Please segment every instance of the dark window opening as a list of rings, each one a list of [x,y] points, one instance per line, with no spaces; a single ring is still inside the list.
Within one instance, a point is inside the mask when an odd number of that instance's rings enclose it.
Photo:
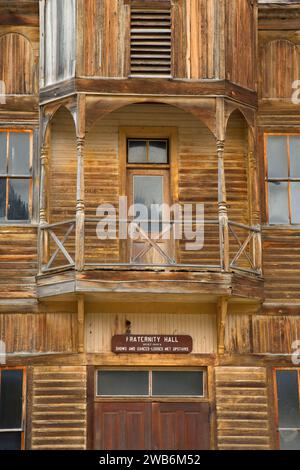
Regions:
[[[32,131],[6,131],[0,131],[0,222],[17,222],[30,220],[32,200]]]
[[[187,371],[154,370],[150,371],[137,370],[139,371],[97,371],[97,396],[108,397],[112,397],[116,396],[123,397],[185,397],[205,397],[204,377],[204,371],[201,370]]]
[[[278,421],[278,429],[277,427],[279,445],[281,450],[300,450],[300,371],[295,369],[296,370],[276,370],[277,399]]]
[[[23,393],[23,385],[24,383],[23,370],[16,370],[4,369],[0,371],[0,450],[21,450],[24,431],[23,426],[23,402],[24,398]]]

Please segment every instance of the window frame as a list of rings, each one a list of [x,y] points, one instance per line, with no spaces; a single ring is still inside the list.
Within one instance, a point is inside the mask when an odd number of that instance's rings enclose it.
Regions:
[[[9,136],[7,140],[6,165],[6,173],[0,174],[0,179],[5,179],[6,187],[5,216],[6,217],[0,220],[0,226],[20,226],[24,225],[26,226],[31,225],[34,218],[34,196],[33,191],[35,174],[36,174],[34,153],[35,145],[35,129],[28,127],[21,128],[15,127],[9,127],[0,127],[0,133],[6,133],[8,137],[10,133],[25,133],[30,134],[30,142],[29,165],[30,175],[12,174],[8,171],[9,157]],[[28,206],[28,211],[29,215],[28,219],[20,220],[9,220],[7,216],[8,215],[9,195],[9,181],[14,179],[27,180],[29,181]]]
[[[298,374],[298,387],[299,405],[300,407],[300,368],[298,367],[277,367],[273,369],[273,384],[274,388],[275,414],[275,421],[276,443],[276,448],[281,451],[280,444],[280,430],[286,429],[290,429],[288,428],[280,428],[279,425],[279,415],[278,396],[277,375],[278,370],[279,371],[284,371],[289,372],[287,371],[295,372],[295,370]],[[300,432],[300,427],[299,430]]]
[[[127,138],[127,150],[126,163],[127,169],[135,169],[144,168],[146,169],[151,167],[153,170],[153,167],[159,168],[170,169],[170,142],[169,138],[143,138],[140,137],[136,138]],[[159,142],[157,141],[166,142],[167,146],[167,163],[156,163],[150,162],[149,158],[150,150],[150,146],[151,142]],[[129,163],[129,142],[146,142],[146,153],[147,161],[138,163]]]
[[[17,366],[13,367],[0,366],[0,387],[1,385],[1,377],[3,371],[22,371],[23,376],[22,389],[22,425],[20,429],[0,429],[0,433],[21,433],[21,450],[25,450],[26,427],[26,402],[27,398],[26,394],[27,388],[27,379],[26,368]]]
[[[132,401],[149,402],[157,401],[155,402],[168,402],[181,403],[182,401],[189,402],[209,402],[208,383],[208,370],[204,367],[195,368],[187,367],[175,368],[167,367],[163,368],[153,366],[155,367],[138,367],[134,368],[130,367],[118,367],[114,368],[108,367],[96,367],[94,373],[94,400],[98,402],[116,401],[120,402],[120,398],[122,402]],[[128,396],[120,395],[98,395],[98,381],[97,383],[98,373],[103,371],[116,372],[133,372],[140,371],[149,373],[149,395],[132,395]],[[167,395],[160,396],[152,395],[152,372],[198,372],[203,374],[203,395],[175,395],[171,396]]]
[[[264,132],[264,186],[265,190],[266,212],[266,222],[269,227],[283,227],[296,228],[300,227],[300,223],[292,223],[292,207],[291,203],[292,199],[291,187],[291,183],[295,182],[299,182],[300,186],[300,178],[290,178],[291,164],[291,156],[290,151],[289,138],[295,136],[300,138],[300,132]],[[288,177],[284,178],[270,178],[268,172],[269,174],[269,165],[267,148],[268,144],[268,138],[273,136],[282,137],[286,138],[287,153],[288,159]],[[276,182],[286,182],[288,185],[288,213],[289,223],[271,223],[270,220],[269,192],[269,184]]]

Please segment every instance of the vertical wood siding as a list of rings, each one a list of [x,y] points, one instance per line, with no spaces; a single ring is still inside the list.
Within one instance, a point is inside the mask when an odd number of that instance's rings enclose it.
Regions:
[[[129,39],[130,9],[129,5],[124,4],[124,0],[85,0],[84,37],[84,74],[90,76],[115,77],[126,77],[129,69]]]
[[[233,1],[227,1],[227,8],[225,17],[226,27],[226,62],[227,78],[235,83],[250,89],[255,89],[256,75],[255,71],[256,63],[256,37],[255,10],[255,3],[251,0],[235,0]]]
[[[300,316],[275,316],[273,317],[257,316],[253,318],[253,347],[254,353],[287,354],[291,354],[296,351],[292,347],[293,342],[299,340],[300,336]]]
[[[218,0],[172,0],[173,44],[172,75],[177,78],[186,78],[199,79],[214,78],[218,76],[220,65],[220,55],[217,50],[219,37],[218,32],[220,9]],[[80,74],[88,76],[111,77],[127,77],[129,72],[130,42],[130,5],[123,0],[85,0],[84,6],[83,51],[84,49],[83,69]]]
[[[268,403],[266,370],[264,368],[220,367],[216,367],[216,395],[217,417],[217,442],[219,450],[269,450],[271,445],[270,440]]]
[[[0,37],[0,80],[5,83],[5,94],[11,94],[30,95],[34,93],[35,79],[35,71],[33,49],[29,40],[23,35],[16,33],[8,33]]]
[[[214,353],[216,349],[216,319],[215,315],[199,314],[201,315],[191,314],[123,314],[89,313],[86,317],[86,342],[87,352],[92,353],[107,353],[111,352],[111,337],[116,334],[125,334],[126,330],[126,320],[131,321],[132,330],[132,334],[169,334],[192,335],[194,344],[193,352],[196,354]]]
[[[299,79],[300,59],[299,46],[286,39],[277,39],[269,42],[261,49],[260,60],[260,96],[263,98],[291,98],[292,92],[292,84],[294,81]]]
[[[76,42],[75,0],[46,0],[45,28],[45,86],[49,85],[58,81],[62,81],[75,76],[75,56],[76,52],[75,48]]]
[[[86,368],[77,366],[67,367],[34,367],[33,372],[32,407],[31,422],[32,431],[31,445],[32,450],[84,450],[86,447]]]
[[[6,346],[6,352],[10,354],[27,353],[37,354],[38,353],[54,353],[61,352],[70,353],[76,351],[77,343],[77,318],[75,314],[64,313],[30,314],[0,314],[0,340],[4,341]]]
[[[232,354],[247,354],[252,353],[252,320],[250,315],[240,314],[231,314],[227,316],[227,320],[225,332],[225,348],[227,353]]]

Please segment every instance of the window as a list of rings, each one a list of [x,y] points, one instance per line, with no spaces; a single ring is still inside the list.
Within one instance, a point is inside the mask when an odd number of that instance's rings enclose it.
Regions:
[[[31,131],[0,130],[0,222],[12,222],[29,221],[31,215],[32,197],[32,147],[33,137]]]
[[[97,371],[97,396],[108,397],[118,396],[127,397],[205,397],[204,384],[204,371],[198,371],[160,370],[146,371],[138,370],[136,371]]]
[[[266,177],[268,204],[268,218],[270,224],[300,224],[300,135],[266,135]]]
[[[131,76],[165,76],[169,77],[171,74],[171,38],[172,34],[171,25],[171,12],[170,7],[163,9],[159,9],[131,8],[131,36],[130,40]],[[169,2],[163,4],[168,6]]]
[[[23,409],[24,399],[24,375],[22,369],[0,369],[0,450],[21,450],[24,446],[24,413]]]
[[[128,164],[168,164],[169,160],[168,153],[169,143],[168,145],[168,140],[158,140],[128,139]]]
[[[281,450],[300,450],[300,370],[276,370],[276,377],[277,403],[277,421],[278,441]]]

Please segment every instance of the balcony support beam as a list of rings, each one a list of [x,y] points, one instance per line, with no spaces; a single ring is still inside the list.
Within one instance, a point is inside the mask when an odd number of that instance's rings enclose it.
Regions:
[[[218,300],[217,311],[217,327],[218,349],[218,354],[221,355],[225,353],[225,339],[226,325],[228,310],[228,297],[222,297]]]
[[[79,295],[78,297],[77,310],[77,318],[78,338],[77,345],[78,353],[83,353],[85,348],[84,330],[85,320],[85,302],[84,295]]]

